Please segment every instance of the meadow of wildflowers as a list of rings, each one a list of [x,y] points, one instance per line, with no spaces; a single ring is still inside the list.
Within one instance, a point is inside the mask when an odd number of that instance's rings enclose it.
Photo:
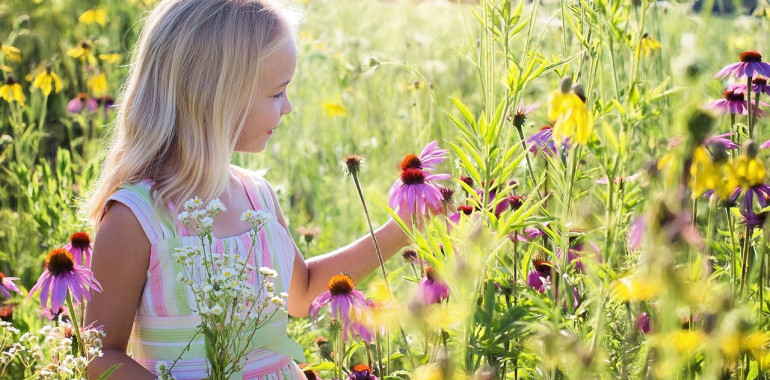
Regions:
[[[275,186],[297,244],[307,257],[323,253],[368,232],[389,217],[397,218],[414,243],[358,285],[343,273],[328,280],[330,288],[311,305],[311,318],[290,320],[289,334],[305,348],[307,378],[372,379],[680,379],[767,378],[770,371],[770,266],[766,218],[770,205],[768,99],[770,95],[770,5],[764,0],[725,16],[693,11],[691,2],[578,0],[447,2],[315,0],[296,3],[303,11],[296,79],[288,90],[295,106],[262,155],[236,155],[234,163],[263,172]],[[78,378],[89,359],[99,354],[99,326],[79,326],[89,293],[101,289],[90,273],[90,236],[77,208],[96,177],[129,55],[143,20],[156,1],[5,0],[0,6],[0,316],[0,378]]]

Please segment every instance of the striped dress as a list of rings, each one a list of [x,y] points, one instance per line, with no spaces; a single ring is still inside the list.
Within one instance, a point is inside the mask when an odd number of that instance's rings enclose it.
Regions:
[[[138,183],[123,186],[109,198],[107,202],[119,202],[130,208],[140,223],[151,245],[151,251],[146,281],[135,319],[129,343],[129,354],[141,365],[157,375],[158,363],[171,364],[179,355],[193,336],[201,320],[190,307],[195,304],[193,295],[186,284],[177,280],[177,275],[183,268],[173,258],[174,248],[187,245],[200,245],[198,237],[186,232],[183,224],[161,216],[153,210],[151,192],[152,180],[145,180]],[[258,379],[263,380],[306,379],[292,359],[302,362],[304,358],[303,349],[287,337],[287,314],[279,313],[255,333],[245,359],[244,369],[231,379]],[[279,274],[275,280],[276,294],[283,291],[288,292],[293,267],[294,251],[293,241],[284,227],[274,218],[259,231],[249,263],[258,268],[264,266],[271,267]],[[205,377],[207,365],[203,335],[199,334],[171,371],[177,379],[199,379]],[[275,215],[274,203],[267,182],[259,176],[233,168],[245,189],[254,210],[264,210]],[[213,238],[216,252],[237,251],[246,257],[251,247],[251,238],[247,232],[240,235],[224,238]]]

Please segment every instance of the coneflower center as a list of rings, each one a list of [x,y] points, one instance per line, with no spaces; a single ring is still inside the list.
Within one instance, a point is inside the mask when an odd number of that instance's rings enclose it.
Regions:
[[[422,167],[422,163],[418,156],[414,154],[410,154],[405,157],[403,161],[401,162],[400,167],[402,171],[411,168],[421,169]]]
[[[0,272],[0,284],[4,279],[5,277],[3,272]]]
[[[351,368],[352,372],[362,373],[362,375],[365,371],[366,375],[367,375],[371,373],[371,369],[368,365],[364,364],[359,364],[357,365],[356,365]]]
[[[73,254],[63,248],[57,248],[49,252],[45,260],[45,266],[53,276],[57,276],[61,273],[73,271],[74,267]]]
[[[755,51],[749,51],[742,53],[739,58],[741,62],[761,62],[762,57],[760,53]]]
[[[17,83],[17,81],[14,75],[9,75],[6,77],[5,84],[8,85],[13,85]]]
[[[421,170],[417,168],[408,168],[403,170],[401,174],[401,178],[402,182],[406,185],[423,184],[425,183],[426,173]]]
[[[725,99],[729,101],[741,101],[739,102],[745,101],[744,94],[742,93],[736,93],[733,91],[728,90],[723,93]]]
[[[752,83],[756,85],[763,86],[767,85],[767,79],[763,77],[757,77],[752,80]]]
[[[71,242],[72,246],[81,250],[86,249],[90,247],[91,241],[90,237],[87,233],[83,232],[77,232],[71,236]]]
[[[551,268],[550,261],[541,260],[539,261],[534,261],[534,265],[536,270],[541,273],[550,274]]]
[[[331,278],[328,283],[328,289],[332,295],[349,294],[353,291],[354,285],[352,279],[348,275],[342,274],[340,275],[336,275]]]
[[[425,274],[426,278],[432,282],[433,282],[436,280],[437,276],[433,267],[427,267],[425,270]]]
[[[475,209],[471,206],[459,206],[458,209],[459,212],[461,212],[466,215],[470,215],[474,210]]]

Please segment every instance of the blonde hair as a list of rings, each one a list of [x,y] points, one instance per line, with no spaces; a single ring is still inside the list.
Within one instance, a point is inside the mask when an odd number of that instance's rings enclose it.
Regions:
[[[164,0],[151,12],[141,33],[133,54],[132,64],[119,102],[113,138],[95,190],[86,209],[96,230],[108,199],[121,185],[139,182],[146,178],[154,179],[153,194],[155,210],[166,210],[169,202],[180,203],[195,196],[206,200],[214,198],[224,191],[228,182],[230,160],[258,87],[259,73],[263,59],[278,49],[292,37],[293,25],[287,15],[277,4],[263,0]]]

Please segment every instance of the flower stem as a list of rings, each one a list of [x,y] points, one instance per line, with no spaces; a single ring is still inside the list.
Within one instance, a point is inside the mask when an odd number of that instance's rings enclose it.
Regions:
[[[76,337],[78,345],[78,350],[80,354],[83,358],[86,358],[84,342],[81,336],[80,329],[74,307],[73,306],[70,293],[67,291],[66,301],[67,305],[70,315],[73,327]]]
[[[46,116],[47,112],[47,103],[48,95],[44,95],[43,100],[42,107],[39,120],[38,127],[41,131],[42,130]]]
[[[735,235],[732,217],[729,208],[725,208],[731,240],[730,251],[731,259],[730,257],[731,277],[731,286],[732,294],[735,295],[735,291],[737,278],[737,265],[736,261],[735,248]]]
[[[753,132],[754,126],[752,114],[751,97],[751,92],[752,76],[747,76],[747,86],[746,90],[747,102],[746,104],[748,109],[748,125],[749,131],[748,138],[751,139],[753,138]],[[755,107],[753,112],[757,112]]]
[[[360,199],[363,207],[368,226],[372,239],[378,258],[379,263],[383,278],[386,288],[388,295],[389,300],[393,299],[392,298],[391,292],[387,276],[386,270],[385,270],[383,257],[371,223],[371,218],[366,205],[364,197],[361,190],[357,174],[353,172],[352,176]]]

